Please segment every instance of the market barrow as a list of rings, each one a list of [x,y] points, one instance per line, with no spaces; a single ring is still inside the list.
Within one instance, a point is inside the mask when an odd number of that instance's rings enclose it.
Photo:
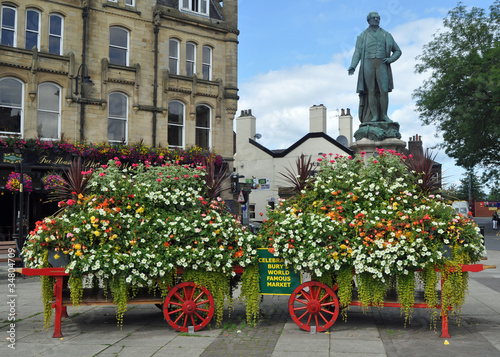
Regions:
[[[188,332],[201,330],[210,322],[214,314],[215,306],[213,297],[208,289],[193,282],[182,282],[169,289],[165,298],[150,293],[146,294],[138,294],[129,300],[126,304],[155,304],[163,310],[164,317],[170,326],[179,332]],[[340,306],[336,292],[337,286],[330,286],[318,281],[313,280],[293,285],[291,294],[284,290],[284,294],[275,293],[277,295],[290,295],[288,307],[291,318],[301,329],[311,332],[323,332],[328,330],[335,322],[339,316]],[[54,290],[54,299],[51,307],[55,309],[54,331],[53,338],[62,337],[61,324],[62,317],[68,317],[67,306],[73,306],[66,284],[69,273],[65,273],[65,268],[44,268],[40,269],[22,268],[16,268],[17,272],[29,276],[50,276],[55,279]],[[85,289],[80,305],[114,305],[113,299],[105,295],[101,290],[96,292],[96,289]],[[436,306],[430,306],[422,299],[418,299],[418,293],[413,308],[426,308],[441,309],[441,337],[449,339],[448,318],[448,311],[440,303]],[[497,268],[493,265],[470,264],[461,266],[462,272],[479,272],[485,269]],[[402,307],[396,298],[387,297],[381,305],[385,307]],[[353,291],[353,299],[349,304],[353,306],[363,306],[361,301],[357,299],[356,291]],[[289,284],[270,284],[274,287],[291,289]],[[237,274],[242,274],[244,269],[236,265],[233,270]],[[273,295],[274,293],[264,293],[261,282],[261,293],[265,295]],[[442,276],[441,287],[446,282]],[[182,275],[182,269],[178,269],[178,274]],[[261,281],[263,277],[261,268]]]

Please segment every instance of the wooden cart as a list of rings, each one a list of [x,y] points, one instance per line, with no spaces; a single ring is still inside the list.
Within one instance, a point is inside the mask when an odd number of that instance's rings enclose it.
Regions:
[[[320,332],[328,330],[335,322],[338,317],[340,309],[339,302],[336,294],[337,286],[330,287],[318,281],[308,281],[298,286],[291,295],[289,301],[289,312],[294,322],[303,330]],[[434,308],[441,309],[441,338],[449,338],[448,319],[448,311],[440,303],[436,306],[429,306],[424,300],[422,295],[420,300],[416,301],[412,308]],[[473,264],[468,265],[461,265],[463,272],[479,272],[485,269],[496,268],[494,265]],[[385,307],[396,307],[400,308],[401,305],[395,297],[392,299],[386,299],[381,305]],[[363,306],[362,302],[358,300],[355,293],[353,293],[353,300],[349,305],[356,306]],[[441,280],[441,288],[444,283],[444,277]]]
[[[155,304],[162,308],[165,319],[171,327],[178,331],[184,332],[197,331],[205,327],[211,320],[214,314],[215,306],[212,294],[204,287],[191,282],[182,282],[170,288],[164,300],[158,296],[140,294],[129,300],[127,304]],[[320,332],[327,331],[337,320],[340,310],[339,301],[336,294],[337,286],[330,287],[318,281],[307,281],[297,286],[290,295],[288,306],[292,319],[302,330]],[[17,272],[29,276],[51,276],[55,278],[53,308],[55,309],[54,338],[62,337],[61,324],[62,317],[67,317],[67,306],[73,306],[65,284],[69,275],[64,268],[45,268],[41,269],[17,268]],[[80,305],[114,305],[113,300],[105,296],[102,292],[96,295],[95,290],[85,289]],[[440,304],[434,307],[430,307],[422,300],[415,303],[413,308],[436,308],[441,309],[441,337],[450,338],[448,327],[448,312]],[[479,272],[485,269],[497,268],[493,265],[471,264],[462,266],[462,272]],[[401,307],[400,303],[395,299],[384,301],[382,305],[386,307]],[[354,299],[349,305],[358,306],[363,306],[359,300]],[[243,273],[243,267],[235,267],[234,271],[238,274]],[[178,274],[182,274],[183,270],[179,269]],[[442,278],[441,285],[445,282]]]

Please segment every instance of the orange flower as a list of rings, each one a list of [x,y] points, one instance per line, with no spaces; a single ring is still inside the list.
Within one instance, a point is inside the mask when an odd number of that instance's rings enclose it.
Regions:
[[[275,251],[274,247],[270,247],[272,248],[268,248],[268,251],[273,254],[275,253]]]
[[[164,245],[167,249],[168,248],[170,244],[167,242],[165,242]]]
[[[238,258],[243,256],[243,251],[241,250],[236,252],[235,251],[234,257]]]

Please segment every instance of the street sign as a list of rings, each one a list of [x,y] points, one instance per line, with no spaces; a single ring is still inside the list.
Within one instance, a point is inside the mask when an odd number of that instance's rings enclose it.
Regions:
[[[244,203],[246,202],[244,196],[244,195],[242,190],[241,189],[238,197],[238,202],[240,203]]]
[[[258,248],[260,281],[260,293],[263,295],[291,295],[296,287],[302,283],[301,277],[300,273],[295,271],[292,266],[285,266],[283,258],[276,257],[265,248]]]

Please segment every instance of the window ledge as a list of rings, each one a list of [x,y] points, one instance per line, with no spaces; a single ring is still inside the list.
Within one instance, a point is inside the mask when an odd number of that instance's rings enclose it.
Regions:
[[[116,69],[120,70],[124,70],[132,72],[136,72],[136,66],[128,66],[120,65],[109,63],[108,64],[108,68]]]
[[[141,15],[141,12],[134,6],[125,5],[125,7],[123,6],[121,6],[113,2],[109,2],[109,0],[107,3],[103,3],[102,7],[104,8],[108,7],[134,13]]]

